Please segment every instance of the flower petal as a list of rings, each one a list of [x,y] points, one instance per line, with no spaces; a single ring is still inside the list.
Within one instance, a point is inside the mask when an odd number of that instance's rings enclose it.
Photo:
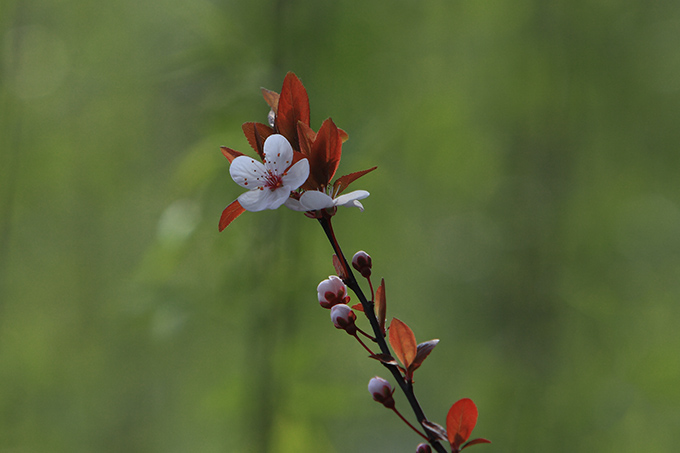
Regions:
[[[308,209],[304,206],[303,206],[299,200],[291,197],[289,197],[284,203],[285,206],[292,210],[301,212],[308,211]]]
[[[238,197],[238,201],[244,209],[254,212],[261,211],[267,209],[276,209],[282,205],[289,196],[290,192],[282,188],[272,190],[264,188],[266,189],[255,189],[244,193]]]
[[[275,174],[282,175],[287,168],[292,164],[293,158],[293,150],[289,142],[283,135],[277,134],[273,134],[266,139],[264,145],[264,155],[265,159],[264,164],[265,168]]]
[[[284,187],[291,191],[298,189],[308,178],[310,170],[308,159],[305,158],[298,161],[284,173],[281,179]]]
[[[307,208],[308,211],[317,210],[334,206],[334,201],[331,197],[324,193],[319,191],[314,190],[310,190],[303,193],[300,198],[300,203]]]
[[[364,209],[362,204],[358,200],[364,199],[370,195],[370,193],[364,190],[357,190],[338,196],[334,201],[334,206],[344,206],[349,207],[353,206],[359,208],[362,213]]]
[[[239,156],[232,160],[229,170],[232,178],[239,186],[248,189],[255,189],[264,185],[265,166],[261,163],[247,156]]]

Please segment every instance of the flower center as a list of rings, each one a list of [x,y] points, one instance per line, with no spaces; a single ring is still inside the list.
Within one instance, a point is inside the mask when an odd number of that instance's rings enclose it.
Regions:
[[[270,170],[268,170],[265,176],[265,182],[264,186],[272,191],[273,191],[281,187],[283,187],[282,176],[274,173]]]

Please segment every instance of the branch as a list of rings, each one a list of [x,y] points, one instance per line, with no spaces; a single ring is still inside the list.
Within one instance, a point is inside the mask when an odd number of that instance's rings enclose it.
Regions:
[[[382,353],[389,356],[391,353],[374,312],[374,302],[367,299],[363,293],[343,253],[335,236],[331,223],[331,217],[325,212],[319,221],[344,269],[346,277],[345,283],[356,295],[360,301],[363,308],[364,313],[368,319],[375,335],[375,339]],[[384,366],[389,369],[399,386],[405,395],[415,415],[417,420],[423,427],[428,436],[428,441],[437,452],[442,453],[447,453],[445,448],[440,443],[438,439],[431,430],[424,425],[427,419],[416,397],[411,384],[405,380],[397,366],[383,363]]]

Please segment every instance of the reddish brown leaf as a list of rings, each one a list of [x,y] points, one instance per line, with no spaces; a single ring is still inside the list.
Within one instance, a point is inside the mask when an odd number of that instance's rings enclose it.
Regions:
[[[266,102],[274,112],[277,112],[278,108],[279,97],[279,93],[269,90],[265,88],[261,88],[264,99]]]
[[[471,399],[465,398],[454,403],[447,414],[446,425],[449,443],[451,444],[453,451],[458,452],[461,446],[470,436],[476,424],[478,415],[478,411],[474,403]]]
[[[334,188],[333,192],[338,195],[344,191],[351,183],[360,177],[376,169],[378,167],[372,167],[372,168],[365,170],[348,174],[341,177],[336,180],[334,184]]]
[[[230,163],[237,157],[244,155],[244,154],[238,151],[222,146],[224,147],[221,147],[222,154],[228,159]]]
[[[397,318],[393,318],[389,330],[389,341],[395,355],[407,370],[410,365],[416,356],[417,350],[415,336],[410,328],[404,323]]]
[[[429,432],[433,433],[438,439],[443,440],[447,440],[447,434],[445,429],[440,425],[436,423],[426,420],[422,422],[422,426]]]
[[[223,231],[229,224],[244,212],[245,212],[245,208],[243,208],[237,200],[234,201],[224,209],[219,222],[219,232]]]
[[[352,309],[356,311],[363,312],[363,305],[360,303],[359,303],[352,306],[351,307]]]
[[[321,127],[317,133],[309,154],[310,166],[310,174],[308,180],[302,187],[307,190],[315,190],[325,188],[333,177],[339,164],[341,153],[342,142],[337,128],[331,119],[327,119],[323,123]]]
[[[294,73],[290,72],[285,77],[279,99],[276,120],[276,127],[279,133],[285,136],[292,145],[294,149],[299,150],[299,142],[297,134],[297,123],[300,121],[309,126],[310,122],[310,118],[309,101],[307,93],[301,82]]]
[[[381,279],[381,283],[376,291],[375,296],[375,312],[380,328],[384,337],[385,334],[386,307],[385,285],[384,280],[385,279]]]
[[[418,344],[416,356],[413,362],[409,368],[410,374],[413,374],[414,371],[421,366],[422,363],[438,343],[439,342],[438,338],[424,343]]]
[[[273,129],[265,124],[252,122],[247,122],[242,125],[243,131],[249,143],[262,159],[264,158],[263,149],[263,143],[268,137],[274,133]]]
[[[316,137],[316,133],[307,125],[300,121],[298,121],[297,126],[298,137],[300,145],[300,152],[307,157],[311,154],[312,145]]]
[[[339,277],[344,280],[347,278],[347,274],[341,261],[337,256],[335,253],[333,256],[333,265],[338,276]]]
[[[347,141],[349,138],[348,134],[344,130],[339,128],[339,132],[341,140],[343,143]]]
[[[398,364],[394,358],[388,354],[375,354],[368,356],[371,358],[378,360],[382,363],[386,365],[391,365],[398,366]]]
[[[492,443],[489,440],[481,438],[477,438],[466,443],[460,448],[461,451],[466,448],[473,445],[484,443]]]

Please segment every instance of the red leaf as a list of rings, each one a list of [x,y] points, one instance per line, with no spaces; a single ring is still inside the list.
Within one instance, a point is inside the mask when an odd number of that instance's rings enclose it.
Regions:
[[[222,154],[228,159],[230,163],[237,157],[244,155],[244,154],[238,151],[222,146],[224,147],[221,147]]]
[[[351,306],[352,310],[359,311],[359,312],[363,312],[363,305],[360,303]]]
[[[300,151],[305,157],[309,157],[311,153],[312,144],[316,138],[316,133],[307,125],[300,121],[298,121],[297,126],[297,130],[300,147]]]
[[[266,102],[275,113],[277,112],[278,108],[279,97],[279,93],[263,88],[260,89]]]
[[[474,403],[471,399],[465,398],[454,403],[447,414],[446,425],[448,435],[448,439],[454,452],[460,451],[460,447],[470,436],[476,424],[478,416],[478,411]]]
[[[252,122],[247,122],[242,125],[243,132],[252,148],[257,152],[261,159],[264,159],[263,148],[264,141],[275,132],[273,129],[265,124]]]
[[[297,134],[297,123],[300,121],[309,126],[310,122],[310,116],[309,101],[307,93],[303,85],[294,73],[290,72],[285,77],[279,98],[276,119],[276,127],[279,133],[286,137],[295,150],[299,150],[299,142]]]
[[[425,420],[421,423],[427,432],[434,434],[438,439],[443,440],[447,440],[447,434],[445,429],[440,425],[436,423],[428,421],[429,420]]]
[[[393,318],[389,331],[389,341],[396,356],[404,366],[404,368],[408,368],[416,356],[417,350],[415,336],[410,328],[404,323],[397,318]]]
[[[376,291],[375,298],[375,311],[378,322],[384,337],[385,334],[386,307],[385,285],[384,280],[385,279],[381,279],[381,283]]]
[[[414,371],[421,366],[422,362],[423,362],[438,343],[439,342],[438,338],[424,343],[418,344],[416,356],[412,364],[410,365],[409,370],[410,374],[413,374]]]
[[[462,450],[470,446],[483,443],[492,443],[489,440],[481,438],[477,438],[466,443],[459,449]]]
[[[307,181],[303,186],[304,189],[311,190],[323,189],[327,186],[335,174],[340,161],[341,153],[342,141],[337,127],[330,118],[325,120],[317,133],[309,153],[310,175]]]
[[[376,169],[378,167],[372,167],[372,168],[365,170],[348,174],[341,177],[336,180],[334,184],[334,188],[333,192],[337,195],[336,196],[343,192],[351,183],[360,177]]]
[[[393,357],[392,357],[388,354],[374,354],[369,356],[369,357],[377,360],[386,365],[391,365],[398,366],[398,364]]]
[[[244,212],[245,212],[245,208],[243,208],[237,200],[235,200],[223,210],[219,223],[219,232],[223,231],[229,224]]]
[[[333,256],[333,265],[338,276],[339,277],[344,280],[347,278],[347,274],[341,261],[335,253]]]

